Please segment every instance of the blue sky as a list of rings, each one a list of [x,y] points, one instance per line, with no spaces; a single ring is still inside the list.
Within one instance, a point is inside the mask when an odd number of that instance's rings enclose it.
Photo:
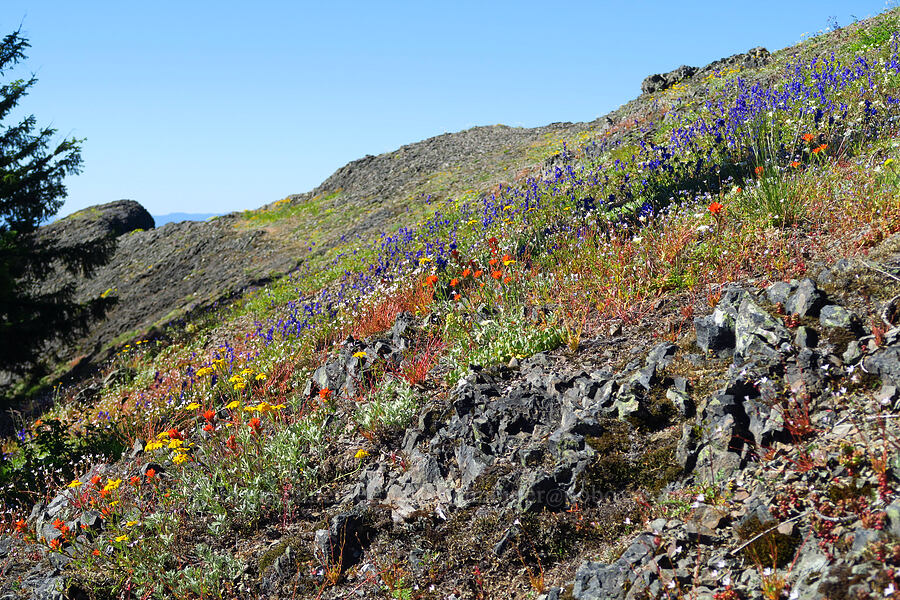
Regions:
[[[25,68],[40,79],[21,107],[64,135],[83,138],[84,173],[67,179],[69,194],[60,216],[87,206],[123,198],[137,199],[154,214],[174,212],[226,212],[256,207],[294,193],[308,191],[348,161],[433,136],[478,125],[536,126],[556,121],[588,121],[636,97],[643,77],[685,64],[698,65],[760,45],[775,51],[827,28],[833,16],[841,26],[885,10],[885,1],[674,2],[666,1],[566,2],[334,2],[195,0],[145,2],[1,0],[3,35],[20,26],[32,45]]]

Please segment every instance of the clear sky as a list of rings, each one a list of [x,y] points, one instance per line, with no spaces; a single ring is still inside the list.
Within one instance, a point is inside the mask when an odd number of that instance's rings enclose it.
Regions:
[[[60,216],[90,205],[127,197],[139,201],[154,214],[174,212],[225,212],[257,207],[292,193],[307,192],[348,161],[437,135],[479,125],[536,126],[556,121],[589,121],[638,96],[643,77],[685,64],[700,65],[760,45],[775,51],[827,28],[834,17],[841,26],[883,11],[885,0],[671,1],[467,2],[343,2],[194,0],[135,2],[88,0],[0,0],[3,35],[20,26],[32,45],[25,68],[40,79],[20,106],[42,124],[52,124],[63,135],[83,138],[84,173],[67,180],[69,195]]]

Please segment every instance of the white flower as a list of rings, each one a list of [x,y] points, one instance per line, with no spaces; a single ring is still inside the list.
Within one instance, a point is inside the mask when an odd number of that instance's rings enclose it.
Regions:
[[[723,585],[726,586],[730,586],[731,584],[731,580],[729,575],[725,575],[721,580]]]
[[[632,523],[631,519],[628,517],[626,517],[624,521],[624,524],[629,525],[633,524]]]
[[[884,590],[884,596],[887,597],[891,596],[894,594],[895,590],[893,583],[890,583]]]
[[[674,589],[675,587],[675,583],[674,579],[668,582],[667,587],[669,589]]]
[[[704,502],[705,500],[705,496],[703,493],[699,493],[696,498],[697,502]]]
[[[724,560],[719,560],[715,565],[717,569],[721,569],[725,567],[727,565],[726,564]]]
[[[773,570],[771,568],[767,567],[763,570],[763,576],[765,577],[769,577],[773,574]]]

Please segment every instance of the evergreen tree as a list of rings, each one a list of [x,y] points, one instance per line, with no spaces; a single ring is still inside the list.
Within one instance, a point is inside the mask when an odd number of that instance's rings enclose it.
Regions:
[[[112,249],[113,239],[107,239],[97,243],[66,244],[38,234],[39,225],[58,212],[67,192],[62,180],[69,174],[77,174],[82,164],[80,149],[81,140],[71,139],[56,140],[56,130],[48,127],[38,128],[34,115],[10,124],[12,111],[36,82],[34,75],[27,79],[12,79],[8,76],[13,67],[24,60],[28,41],[17,31],[6,36],[0,44],[0,128],[0,370],[22,374],[40,365],[50,341],[70,336],[105,311],[106,302],[99,301],[80,305],[73,301],[74,284],[47,285],[48,276],[61,269],[85,275],[107,260]]]

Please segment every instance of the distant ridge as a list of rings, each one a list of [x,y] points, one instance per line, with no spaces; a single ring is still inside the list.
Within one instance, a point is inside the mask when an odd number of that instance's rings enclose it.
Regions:
[[[153,215],[153,218],[157,227],[159,227],[168,223],[187,221],[205,221],[214,216],[220,216],[222,213],[193,213],[176,212],[163,215]]]

